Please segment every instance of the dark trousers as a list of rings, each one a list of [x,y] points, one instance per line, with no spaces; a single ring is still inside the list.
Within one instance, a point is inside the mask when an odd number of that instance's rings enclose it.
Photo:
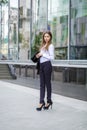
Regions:
[[[47,102],[52,102],[51,99],[51,94],[52,90],[51,85],[51,76],[52,70],[52,66],[50,61],[46,61],[48,62],[40,63],[40,103],[44,103],[45,93],[45,86],[47,89]]]

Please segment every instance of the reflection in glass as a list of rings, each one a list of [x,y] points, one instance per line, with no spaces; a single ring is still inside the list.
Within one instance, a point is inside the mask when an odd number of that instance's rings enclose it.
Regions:
[[[49,0],[48,5],[48,27],[51,27],[49,28],[52,32],[53,36],[53,43],[55,46],[55,59],[67,59],[67,54],[68,38],[68,21],[69,5],[69,0]]]
[[[5,55],[8,59],[13,59],[28,60],[35,51],[37,51],[40,45],[43,31],[48,30],[52,31],[53,37],[53,41],[52,41],[55,47],[55,59],[69,59],[67,58],[74,59],[87,59],[87,1],[85,0],[34,0],[5,0],[1,0],[0,3],[0,58],[1,60],[1,55]],[[71,2],[71,6],[69,11],[69,2]],[[70,14],[70,24],[68,23],[69,19],[69,12]],[[71,55],[69,57],[68,53],[69,54]],[[31,3],[32,1],[32,5],[31,7]],[[70,38],[70,42],[69,44],[69,40]],[[72,30],[71,31],[71,32],[68,31]]]
[[[71,50],[70,57],[72,59],[87,59],[87,8],[86,4],[87,6],[87,1],[83,0],[79,1],[81,0],[71,0],[71,43],[70,47],[71,45],[70,52]]]
[[[8,51],[9,59],[18,59],[18,0],[10,0],[10,3],[9,7],[10,5],[9,10],[9,17],[8,21],[9,27],[9,45],[8,46],[9,50]]]
[[[33,0],[33,4],[31,5],[33,5],[32,10],[32,42],[31,51],[31,55],[32,55],[36,52],[37,52],[39,48],[41,43],[42,34],[46,29],[47,31],[47,26],[48,20],[47,22],[48,18],[47,20],[48,16],[48,12],[47,14],[48,10],[48,6],[47,2],[48,4],[47,0],[40,0],[36,1],[38,0]]]
[[[4,0],[4,1],[1,0],[0,3],[0,58],[1,60],[4,56],[5,58],[6,60],[8,56],[8,0]]]
[[[30,48],[29,44],[30,40],[30,20],[31,18],[30,13],[31,9],[30,4],[30,0],[20,0],[19,5],[19,59],[22,60],[28,60],[29,58],[29,52]]]

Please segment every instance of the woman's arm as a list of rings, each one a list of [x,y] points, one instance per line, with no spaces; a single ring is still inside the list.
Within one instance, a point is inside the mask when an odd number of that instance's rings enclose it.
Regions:
[[[52,44],[50,44],[48,50],[46,51],[42,51],[36,55],[37,58],[41,57],[41,56],[46,58],[50,60],[53,60],[54,58],[54,45]]]
[[[50,44],[47,52],[49,53],[43,53],[42,56],[48,59],[53,60],[54,58],[54,45],[52,44]]]

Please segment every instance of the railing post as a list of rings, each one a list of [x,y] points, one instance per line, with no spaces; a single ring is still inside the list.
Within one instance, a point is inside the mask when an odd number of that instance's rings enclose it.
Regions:
[[[19,76],[21,76],[21,64],[19,67]]]
[[[27,77],[27,70],[28,66],[26,64],[25,69],[25,77]]]
[[[87,88],[87,67],[86,69],[86,90]]]

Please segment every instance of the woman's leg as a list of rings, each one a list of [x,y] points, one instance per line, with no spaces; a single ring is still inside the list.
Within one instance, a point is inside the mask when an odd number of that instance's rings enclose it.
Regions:
[[[45,93],[45,78],[43,68],[44,67],[43,64],[40,64],[40,103],[44,103]]]
[[[44,69],[45,77],[45,81],[47,89],[47,102],[50,103],[52,102],[51,98],[52,88],[51,83],[51,79],[52,67],[51,62],[46,62]]]

